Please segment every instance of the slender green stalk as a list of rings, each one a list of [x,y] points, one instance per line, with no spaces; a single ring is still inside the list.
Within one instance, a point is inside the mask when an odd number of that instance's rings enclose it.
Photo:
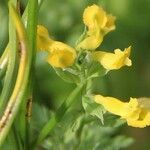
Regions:
[[[8,51],[8,46],[7,46],[2,55],[0,59],[0,68],[3,68],[3,66],[6,62],[7,57],[6,59]]]
[[[29,116],[31,112],[29,111],[33,108],[30,107],[32,107],[31,103],[33,102],[29,101],[33,99],[30,99],[32,96],[34,81],[33,82],[34,76],[33,78],[34,72],[34,68],[36,53],[37,49],[36,45],[37,45],[36,41],[38,40],[36,40],[37,34],[37,21],[39,8],[38,5],[38,0],[29,0],[28,7],[28,18],[27,23],[28,21],[27,28],[27,32],[29,41],[30,49],[32,49],[32,61],[31,63],[32,71],[30,75],[29,88],[30,92],[29,90],[29,95],[30,97],[28,102],[27,100],[27,107],[25,127],[25,149],[29,150],[30,148],[30,142],[29,144],[30,138],[30,124],[29,117],[31,116]]]
[[[14,82],[16,79],[17,57],[17,49],[16,45],[17,47],[16,38],[16,33],[14,29],[13,31],[13,23],[11,19],[10,17],[9,20],[9,38],[10,36],[9,40],[10,40],[9,44],[6,49],[6,50],[2,56],[3,63],[5,60],[5,66],[8,60],[8,64],[5,78],[4,83],[4,84],[0,97],[0,114],[2,113],[4,109],[3,108],[5,107],[8,100],[9,99],[14,86]],[[15,6],[16,6],[16,0],[11,0],[13,1],[9,1]],[[11,47],[11,51],[10,49]]]
[[[22,143],[21,145],[21,140],[17,133],[17,131],[14,125],[12,128],[14,137],[14,141],[16,144],[17,149],[19,150],[23,150]]]
[[[87,82],[86,89],[86,93],[84,94],[88,94],[87,95],[92,93],[92,79],[89,79]]]
[[[2,79],[6,71],[7,67],[7,58],[5,63],[4,61],[4,65],[3,65],[1,69],[0,67],[0,81]]]
[[[0,78],[4,75],[5,71],[6,71],[5,79],[4,84],[0,97],[0,113],[4,112],[3,111],[3,109],[7,102],[9,98],[13,88],[13,83],[15,79],[15,74],[17,66],[16,64],[17,58],[16,38],[16,34],[15,30],[11,29],[13,28],[12,22],[10,17],[9,30],[9,35],[10,39],[9,40],[11,41],[7,46],[5,50],[0,59]],[[23,14],[22,19],[25,25],[26,20],[27,21],[28,5]],[[12,0],[14,6],[17,2],[16,0]],[[7,71],[5,70],[7,69]],[[11,0],[10,1],[11,3]]]
[[[2,78],[6,70],[8,61],[8,46],[7,46],[2,55],[0,59],[0,80]]]
[[[13,8],[11,3],[9,3],[9,10],[11,17],[11,18],[13,21],[17,30],[18,36],[19,36],[19,40],[21,45],[21,53],[20,62],[17,79],[15,87],[11,97],[10,98],[9,102],[5,110],[4,114],[1,119],[0,122],[0,144],[1,146],[9,130],[15,116],[18,110],[18,109],[20,102],[20,97],[21,99],[24,95],[24,91],[27,83],[28,82],[23,79],[24,74],[25,72],[25,77],[28,76],[26,75],[29,71],[28,67],[26,67],[26,61],[27,63],[29,59],[27,59],[27,49],[26,44],[27,46],[25,30],[21,21],[20,20],[19,16],[17,14],[16,10]],[[15,31],[15,30],[14,26],[12,30]],[[27,72],[26,74],[25,71],[27,71]],[[25,79],[27,80],[26,77]],[[22,88],[21,86],[22,84]]]
[[[4,74],[6,70],[6,67],[8,63],[8,54],[9,50],[8,49],[8,44],[2,55],[0,59],[0,80],[1,78]],[[29,8],[28,10],[29,5],[28,4],[22,16],[22,20],[24,24],[26,24],[28,15],[27,16],[28,12]],[[41,5],[43,4],[44,0],[40,0],[42,1],[39,1],[38,9],[40,9]],[[37,9],[36,10],[37,12]]]
[[[54,128],[57,124],[58,123],[59,123],[65,114],[66,112],[72,104],[74,102],[77,100],[77,97],[82,90],[82,89],[84,85],[85,84],[81,84],[79,85],[74,89],[70,95],[63,103],[57,111],[44,126],[40,132],[37,140],[36,143],[37,144],[41,143],[46,137]]]
[[[13,47],[11,46],[10,45],[11,49],[9,50],[9,44],[7,44],[6,48],[3,53],[0,59],[0,79],[1,79],[6,71],[6,68],[8,64],[9,56],[9,51],[12,51],[14,52],[13,48],[12,50]],[[28,4],[22,16],[22,20],[24,23],[25,24],[27,20],[28,6]],[[16,0],[15,0],[14,5],[16,4]],[[10,24],[9,26],[11,26]],[[10,29],[9,31],[11,31]],[[11,37],[10,35],[9,37]]]
[[[32,65],[34,64],[36,53],[36,48],[37,50],[36,45],[36,41],[37,29],[37,25],[38,9],[38,0],[29,0],[28,7],[28,18],[27,23],[28,21],[27,28],[27,32],[30,48],[31,50],[32,48],[32,53],[33,57],[32,61]]]
[[[9,9],[11,13],[12,18],[17,31],[20,44],[20,48],[21,52],[20,61],[17,78],[15,86],[13,92],[11,96],[8,104],[2,117],[0,121],[0,146],[2,145],[10,128],[17,113],[19,109],[21,102],[25,99],[26,93],[27,88],[31,70],[32,58],[33,49],[31,48],[34,46],[29,46],[29,49],[28,46],[27,37],[24,25],[23,24],[21,21],[21,19],[14,8],[10,3],[9,5]],[[36,4],[37,2],[37,0],[30,0],[32,5]],[[34,33],[30,31],[29,33],[31,34]],[[28,39],[31,40],[31,38]],[[31,44],[31,41],[30,42]]]

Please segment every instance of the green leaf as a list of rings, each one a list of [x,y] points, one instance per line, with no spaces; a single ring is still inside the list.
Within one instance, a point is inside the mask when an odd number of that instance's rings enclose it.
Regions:
[[[104,123],[105,127],[118,127],[122,125],[126,122],[124,119],[122,119],[119,117],[118,116],[107,113],[105,113],[104,116]]]
[[[100,143],[95,146],[94,150],[100,150],[98,149],[107,150],[119,150],[123,148],[126,148],[131,145],[134,141],[132,138],[121,135],[119,135],[113,138],[107,137],[105,137],[103,138]]]
[[[88,72],[87,73],[88,79],[93,78],[104,76],[107,72],[107,71],[99,62],[93,61],[93,62],[89,64],[88,68]]]
[[[95,116],[99,118],[101,121],[103,125],[104,122],[103,116],[105,112],[105,111],[102,106],[96,103],[92,100],[93,99],[88,96],[83,96],[82,99],[82,103],[83,107],[85,110],[85,112],[93,116]]]
[[[64,81],[71,83],[79,83],[80,81],[79,75],[77,71],[69,68],[68,69],[64,69],[63,71],[63,69],[59,69],[55,68],[54,70],[56,71],[57,75],[61,77]]]

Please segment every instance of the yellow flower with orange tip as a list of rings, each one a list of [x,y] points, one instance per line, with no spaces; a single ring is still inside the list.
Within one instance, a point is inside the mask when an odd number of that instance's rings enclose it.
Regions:
[[[37,48],[41,50],[48,50],[50,45],[53,43],[53,40],[49,38],[49,34],[47,29],[43,26],[42,25],[38,25],[37,28]]]
[[[76,58],[76,51],[71,47],[61,42],[56,41],[55,40],[49,48],[49,55],[47,59],[48,63],[54,67],[62,68],[66,68],[72,65],[73,65],[74,62]]]
[[[96,61],[100,62],[103,67],[108,70],[120,69],[122,67],[126,65],[127,66],[131,66],[132,64],[131,60],[129,58],[131,50],[131,47],[128,47],[127,49],[126,47],[124,51],[119,50],[121,49],[116,49],[115,48],[114,53],[112,53],[101,51],[94,51],[92,54],[93,57],[95,61]]]
[[[150,126],[150,98],[140,98],[138,99],[134,98],[130,98],[130,101],[128,102],[123,102],[115,98],[111,97],[105,97],[101,95],[96,95],[94,98],[95,102],[101,104],[105,109],[111,113],[112,113],[119,116],[123,119],[126,119],[127,123],[129,126],[142,128],[148,126]]]
[[[84,10],[83,17],[83,21],[84,23],[87,27],[88,28],[86,38],[78,44],[77,48],[80,49],[84,49],[91,50],[95,49],[100,45],[103,40],[104,35],[109,32],[115,29],[115,23],[114,25],[115,19],[115,17],[106,13],[103,9],[103,8],[98,6],[94,4],[94,5],[88,7]]]

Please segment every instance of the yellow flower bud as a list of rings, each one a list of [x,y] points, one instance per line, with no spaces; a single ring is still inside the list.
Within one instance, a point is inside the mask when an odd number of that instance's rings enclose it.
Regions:
[[[50,46],[49,51],[50,49],[49,54],[49,55],[47,59],[48,63],[54,67],[62,68],[66,68],[72,65],[73,65],[74,62],[76,58],[76,51],[71,47],[61,42],[56,41]]]
[[[115,98],[111,97],[105,97],[101,95],[96,95],[94,98],[96,103],[98,103],[104,106],[105,109],[111,113],[112,113],[119,116],[123,119],[126,119],[127,123],[129,126],[142,128],[148,126],[150,126],[150,99],[148,98],[141,99],[131,98],[129,102],[123,102]]]
[[[49,34],[47,29],[43,26],[42,25],[38,25],[37,28],[37,48],[41,50],[48,50],[50,45],[53,43],[53,40],[49,38]]]
[[[122,67],[126,65],[127,66],[131,66],[132,64],[131,60],[129,59],[131,48],[132,47],[129,47],[127,48],[123,51],[122,51],[119,49],[114,50],[114,53],[112,53],[101,51],[96,51],[92,53],[94,60],[99,61],[104,68],[108,70],[120,69]]]

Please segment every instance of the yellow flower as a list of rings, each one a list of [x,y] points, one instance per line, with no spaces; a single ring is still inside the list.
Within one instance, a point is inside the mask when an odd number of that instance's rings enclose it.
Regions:
[[[37,30],[37,46],[40,50],[44,50],[48,51],[49,54],[47,59],[48,63],[52,65],[53,67],[64,68],[71,66],[74,62],[76,57],[76,51],[71,47],[61,42],[55,41],[49,38],[49,34],[47,29],[44,26],[38,25]]]
[[[123,102],[115,98],[111,97],[105,97],[101,95],[96,95],[94,98],[96,103],[98,103],[104,106],[105,109],[111,113],[112,113],[121,117],[122,119],[126,119],[128,125],[130,126],[142,128],[148,126],[150,126],[150,99],[148,98],[140,98],[138,99],[134,98],[130,98],[130,101],[128,102]]]
[[[50,45],[53,43],[53,40],[49,38],[49,34],[47,29],[43,26],[42,25],[38,25],[37,28],[37,48],[41,50],[48,50]]]
[[[132,64],[131,60],[129,59],[131,48],[132,47],[128,47],[127,49],[126,47],[124,51],[122,51],[119,49],[114,50],[114,53],[112,53],[101,51],[96,51],[92,53],[94,60],[95,60],[101,63],[101,64],[104,68],[108,70],[119,69],[124,66],[127,65],[127,66],[131,66]]]
[[[76,56],[76,51],[71,47],[61,42],[56,41],[54,42],[53,42],[51,46],[49,48],[49,55],[47,59],[48,63],[52,65],[54,67],[62,68],[66,68],[70,66],[74,63]]]
[[[110,31],[115,29],[115,24],[114,26],[115,18],[115,17],[106,13],[103,9],[103,8],[98,6],[94,4],[95,5],[90,6],[86,8],[83,14],[83,21],[85,25],[86,25],[88,29],[87,34],[84,40],[80,42],[78,46],[76,47],[79,49],[86,49],[91,50],[95,49],[102,43],[104,35]]]

